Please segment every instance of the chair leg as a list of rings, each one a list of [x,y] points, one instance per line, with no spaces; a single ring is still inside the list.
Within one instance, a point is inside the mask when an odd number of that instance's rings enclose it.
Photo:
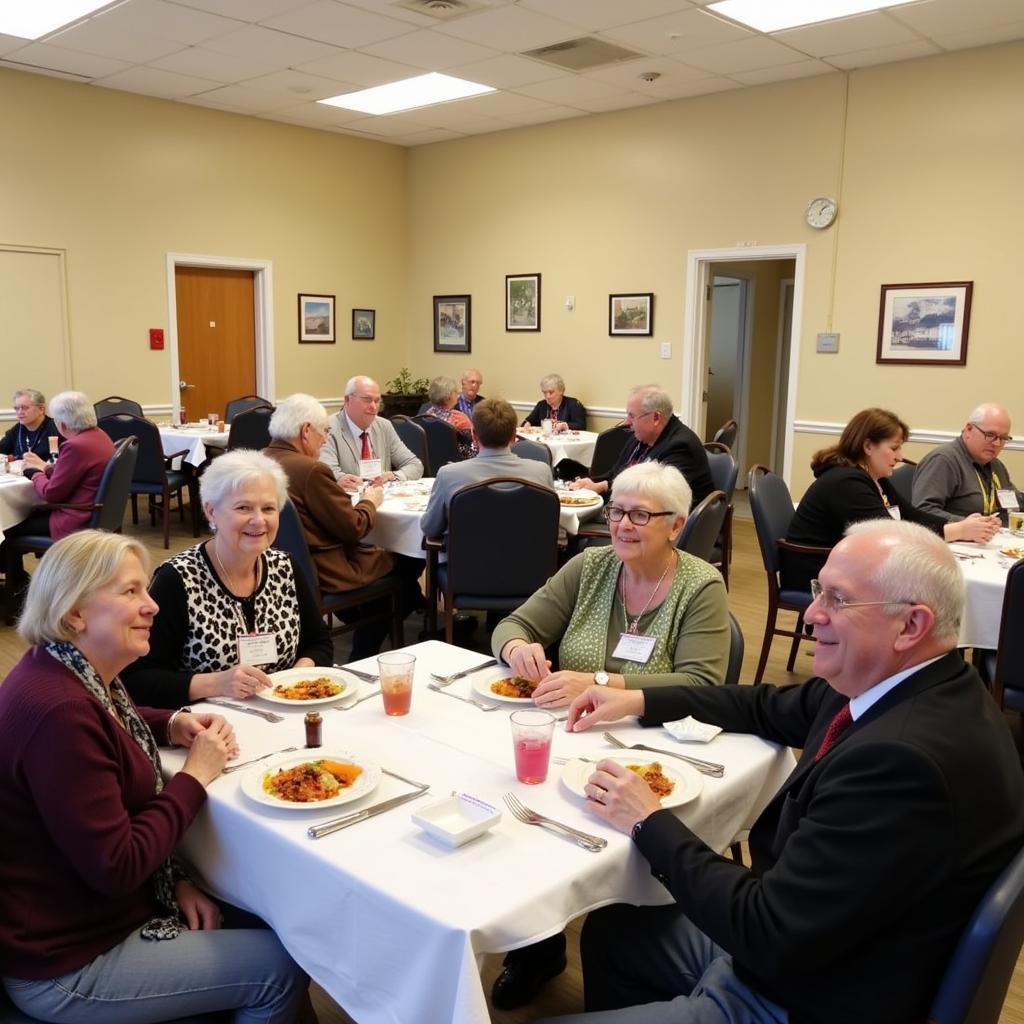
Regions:
[[[401,595],[397,589],[392,592],[391,599],[391,609],[390,632],[392,649],[397,650],[403,646],[403,627]]]
[[[138,514],[138,496],[135,492],[131,494],[132,518],[133,525],[138,525],[139,521]]]
[[[798,615],[790,650],[789,656],[786,667],[788,672],[793,672],[796,658],[803,632],[804,618],[802,610]]]
[[[777,604],[770,593],[765,629],[760,657],[754,679],[752,684],[757,685],[761,683],[770,651],[773,637],[775,633],[778,611]]]
[[[200,534],[200,512],[197,481],[194,475],[188,481],[188,487],[189,499],[192,516],[193,537],[198,538]]]

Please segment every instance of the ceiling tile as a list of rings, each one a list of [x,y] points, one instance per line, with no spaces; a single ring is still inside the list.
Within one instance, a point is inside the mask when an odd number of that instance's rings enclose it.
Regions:
[[[543,109],[550,105],[541,100],[511,92],[504,91],[468,98],[462,104],[473,113],[482,116],[490,116],[498,118],[504,118],[513,113],[519,113],[535,111]]]
[[[972,30],[987,25],[1007,24],[1021,21],[1022,0],[938,0],[930,0],[926,3],[913,4],[890,11],[889,16],[929,36]]]
[[[620,0],[520,0],[520,6],[557,18],[592,32],[646,19],[665,14],[671,14],[690,6],[685,0],[629,0],[628,4]]]
[[[518,93],[553,103],[569,105],[574,105],[576,100],[605,98],[622,94],[622,88],[603,82],[577,76],[572,76],[562,79],[525,86],[517,90]]]
[[[467,134],[479,134],[511,126],[511,120],[477,116],[455,108],[456,104],[441,104],[436,106],[415,111],[417,119],[422,123],[430,127],[439,127]]]
[[[944,48],[950,50],[960,49],[1011,41],[1024,38],[1024,21],[963,32],[936,35],[933,40]]]
[[[84,24],[102,30],[154,36],[182,44],[194,44],[237,29],[242,25],[238,21],[195,10],[159,0],[130,0],[92,17]],[[65,34],[73,34],[76,29],[70,29]]]
[[[433,71],[447,70],[455,65],[478,61],[499,56],[496,50],[434,31],[420,30],[370,45],[361,47],[361,51],[386,59],[405,63],[421,69]]]
[[[500,8],[473,14],[439,25],[438,31],[485,45],[499,45],[502,50],[517,52],[571,39],[580,33],[573,25],[518,7],[506,6]]]
[[[289,69],[247,79],[244,83],[245,87],[290,97],[294,100],[302,98],[313,101],[337,95],[339,91],[339,83],[333,80]]]
[[[723,21],[701,10],[688,8],[678,13],[651,19],[603,31],[601,35],[622,44],[654,54],[669,54],[749,38],[754,34],[743,28]]]
[[[586,111],[593,113],[606,112],[625,109],[662,102],[661,98],[650,95],[646,95],[626,90],[622,90],[613,97],[595,98],[587,98],[576,101],[575,105]]]
[[[143,31],[118,27],[111,23],[101,24],[102,18],[95,18],[46,38],[46,42],[65,48],[127,61],[131,63],[144,63],[182,49],[182,42],[168,39]]]
[[[437,128],[391,139],[388,141],[408,147],[427,144],[450,141],[463,137],[458,133],[447,129]]]
[[[374,136],[386,137],[405,134],[432,127],[414,116],[416,111],[408,114],[397,114],[378,117],[363,118],[346,124],[344,128]]]
[[[346,123],[366,117],[362,112],[348,110],[315,102],[308,102],[298,105],[285,107],[279,110],[268,112],[265,116],[281,120],[290,120],[294,122],[320,127],[327,127]]]
[[[486,60],[462,65],[457,65],[449,69],[452,74],[500,89],[513,89],[527,84],[569,76],[569,72],[532,59],[507,54]]]
[[[404,79],[422,73],[420,69],[354,51],[336,52],[331,56],[294,65],[296,69],[302,71],[346,82],[356,83],[360,87],[367,87]]]
[[[644,73],[651,72],[658,74],[657,84],[663,85],[666,79],[672,80],[691,81],[697,78],[707,77],[707,72],[693,68],[669,57],[647,57],[584,72],[584,77],[598,80],[647,93],[653,83],[646,83],[639,76]]]
[[[863,50],[847,54],[830,55],[827,59],[828,64],[844,70],[852,70],[858,68],[872,66],[893,61],[908,60],[940,53],[941,51],[936,45],[922,40],[922,41],[894,46]]]
[[[26,38],[7,35],[0,33],[0,54],[4,54],[12,52],[25,46],[27,41]]]
[[[789,80],[829,73],[835,73],[835,69],[827,63],[817,60],[808,60],[786,65],[732,73],[730,77],[734,78],[745,84],[752,85],[763,84],[771,82]]]
[[[917,33],[877,12],[771,34],[772,38],[814,57],[821,57],[868,48],[905,43],[919,40]]]
[[[6,60],[19,64],[36,65],[42,68],[90,78],[102,77],[132,67],[128,62],[91,54],[82,53],[43,43],[32,43],[6,55]]]
[[[239,30],[216,38],[207,43],[208,49],[243,57],[266,58],[273,63],[267,71],[295,65],[338,54],[338,47],[258,26],[247,26]]]
[[[98,80],[94,84],[102,87],[166,98],[178,98],[208,90],[212,83],[203,79],[175,74],[157,69],[144,67],[133,67]]]
[[[260,75],[276,69],[279,63],[267,57],[220,53],[204,47],[190,47],[150,62],[150,66],[180,74],[193,75],[224,83],[230,83]]]
[[[755,37],[689,52],[684,55],[686,63],[719,74],[725,74],[793,63],[804,60],[803,54],[765,37]]]
[[[549,105],[542,109],[532,112],[526,112],[509,115],[507,119],[519,125],[536,124],[585,116],[578,108]]]
[[[189,100],[249,113],[256,113],[283,109],[294,104],[294,97],[286,97],[276,94],[249,89],[240,85],[228,85],[222,87],[194,93]]]
[[[661,81],[653,84],[649,94],[663,100],[679,99],[733,89],[740,87],[739,83],[727,78],[716,76],[707,76],[699,79],[670,82],[663,85]]]
[[[328,0],[321,0],[315,3],[263,21],[263,26],[311,39],[331,43],[340,47],[357,48],[396,36],[414,31],[413,26],[406,22],[382,16],[369,11]]]
[[[307,4],[311,0],[174,0],[174,2],[182,6],[240,20],[249,23],[255,23],[261,20]]]

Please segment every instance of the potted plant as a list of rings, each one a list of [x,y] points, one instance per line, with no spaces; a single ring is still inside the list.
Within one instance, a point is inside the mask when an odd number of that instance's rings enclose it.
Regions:
[[[408,367],[403,367],[395,377],[385,382],[381,414],[388,419],[397,414],[412,416],[417,414],[421,405],[425,402],[430,382],[425,378],[413,379]]]

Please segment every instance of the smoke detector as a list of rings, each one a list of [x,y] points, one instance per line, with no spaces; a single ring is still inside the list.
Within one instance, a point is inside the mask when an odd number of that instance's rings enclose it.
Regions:
[[[485,5],[477,0],[400,0],[395,6],[439,20],[448,20],[485,9]]]
[[[661,73],[654,71],[647,71],[639,74],[639,79],[648,83],[652,83],[661,77]]]

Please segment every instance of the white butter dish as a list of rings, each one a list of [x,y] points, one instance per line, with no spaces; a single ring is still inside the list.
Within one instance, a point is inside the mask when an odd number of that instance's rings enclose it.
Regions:
[[[501,820],[501,811],[489,804],[468,794],[455,794],[422,807],[411,816],[413,822],[438,841],[451,847],[458,847],[486,832]]]

